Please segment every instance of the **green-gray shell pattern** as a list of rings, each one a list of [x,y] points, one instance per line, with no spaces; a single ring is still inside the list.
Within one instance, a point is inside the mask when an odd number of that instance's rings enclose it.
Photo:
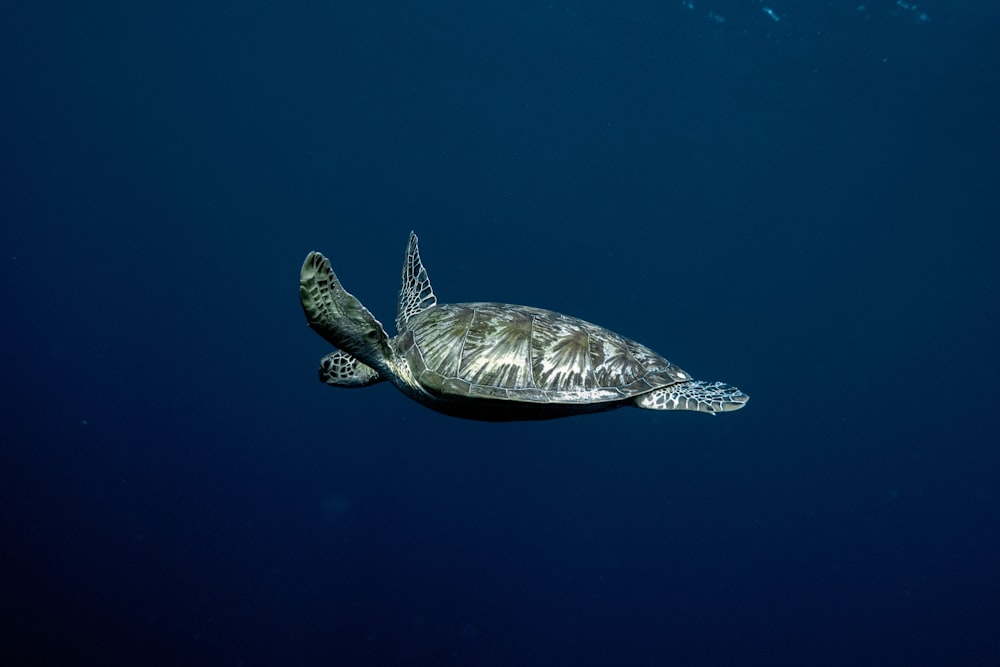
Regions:
[[[654,389],[690,380],[690,376],[645,346],[593,324],[544,309],[495,303],[466,303],[434,306],[414,316],[396,339],[397,351],[408,361],[417,381],[426,388],[443,394],[544,403],[588,403],[620,400],[642,394]]]

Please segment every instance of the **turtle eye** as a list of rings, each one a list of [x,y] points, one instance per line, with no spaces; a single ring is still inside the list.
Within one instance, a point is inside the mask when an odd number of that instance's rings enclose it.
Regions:
[[[378,334],[375,330],[371,330],[366,333],[366,337],[370,340],[373,341],[377,339],[378,338]]]

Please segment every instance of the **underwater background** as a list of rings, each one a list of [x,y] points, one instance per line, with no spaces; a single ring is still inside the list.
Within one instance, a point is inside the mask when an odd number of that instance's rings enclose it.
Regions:
[[[8,665],[1000,665],[1000,455],[997,450],[1000,52],[1000,8],[986,1],[590,0],[73,3],[41,0],[0,9],[0,246],[3,418],[0,427],[0,661]],[[548,422],[489,424],[444,417],[408,400],[388,384],[351,392],[321,386],[315,369],[330,347],[307,328],[298,301],[298,267],[310,249],[326,253],[343,282],[392,331],[403,250],[412,228],[440,301],[494,300],[545,307],[592,321],[646,344],[700,379],[729,381],[752,396],[745,410],[723,415],[623,410]]]

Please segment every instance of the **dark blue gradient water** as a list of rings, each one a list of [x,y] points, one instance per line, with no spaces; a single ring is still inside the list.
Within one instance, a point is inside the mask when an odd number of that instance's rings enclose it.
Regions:
[[[5,361],[0,436],[0,662],[12,665],[832,665],[997,664],[1000,659],[1000,473],[995,416],[998,381],[998,12],[988,3],[813,3],[777,0],[271,3],[36,3],[2,10],[0,125],[0,306]],[[329,389],[316,381],[316,365],[329,347],[306,327],[297,299],[298,267],[310,249],[328,255],[345,285],[391,329],[406,235],[418,231],[424,260],[441,301],[495,300],[541,306],[585,318],[647,344],[701,379],[730,381],[752,395],[746,410],[721,416],[629,410],[542,423],[486,424],[448,418],[422,408],[386,385],[353,391]]]

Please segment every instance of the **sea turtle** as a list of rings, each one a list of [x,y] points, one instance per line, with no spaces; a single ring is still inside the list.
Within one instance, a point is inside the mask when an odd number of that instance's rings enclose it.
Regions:
[[[647,347],[593,324],[544,309],[490,302],[438,304],[419,254],[417,236],[411,232],[404,262],[396,322],[397,335],[390,339],[380,322],[352,295],[343,288],[326,258],[318,252],[309,253],[300,271],[300,299],[310,327],[338,349],[322,358],[319,373],[322,382],[337,387],[366,387],[387,379],[408,396],[433,409],[452,416],[489,421],[544,419],[609,410],[627,405],[656,410],[692,410],[711,414],[740,409],[749,397],[730,384],[698,381]]]

